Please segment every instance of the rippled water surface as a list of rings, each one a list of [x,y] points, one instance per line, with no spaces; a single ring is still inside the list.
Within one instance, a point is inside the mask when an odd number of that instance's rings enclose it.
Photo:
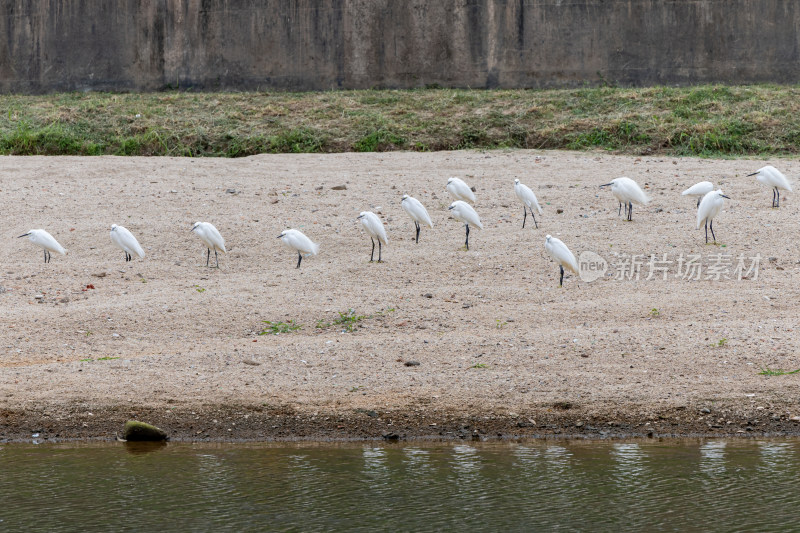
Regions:
[[[707,441],[575,442],[548,442],[481,444],[384,444],[335,445],[171,444],[153,447],[129,446],[120,443],[97,445],[0,445],[0,531],[212,531],[443,530],[676,531],[800,531],[800,440],[731,441]]]

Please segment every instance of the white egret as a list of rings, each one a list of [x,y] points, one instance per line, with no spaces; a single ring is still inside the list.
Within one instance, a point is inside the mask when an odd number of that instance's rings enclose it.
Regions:
[[[768,165],[751,174],[746,175],[749,176],[757,176],[758,181],[773,188],[773,200],[772,207],[777,208],[779,207],[780,199],[780,190],[786,190],[793,193],[791,185],[785,175],[771,165]]]
[[[471,225],[482,231],[483,226],[477,213],[472,206],[465,202],[460,200],[457,200],[450,205],[448,209],[451,211],[451,215],[457,220],[465,224],[466,232],[466,238],[465,245],[467,250],[469,250],[469,241],[470,225]]]
[[[372,249],[370,262],[373,262],[375,243],[375,238],[378,238],[379,254],[378,263],[382,263],[382,259],[381,255],[382,251],[382,244],[388,244],[388,238],[384,225],[378,216],[372,212],[361,212],[357,220],[359,218],[364,229],[371,238],[372,242]]]
[[[207,266],[209,266],[211,249],[215,251],[216,267],[219,268],[218,257],[218,252],[226,253],[225,243],[220,233],[215,226],[210,223],[204,222],[196,222],[190,231],[196,233],[206,245],[208,249],[207,260]]]
[[[476,199],[473,190],[463,181],[455,176],[448,179],[446,190],[457,200],[468,202],[474,204]]]
[[[127,262],[132,260],[132,254],[135,254],[142,259],[146,254],[135,237],[131,232],[124,227],[113,224],[112,223],[110,235],[113,243],[124,251],[126,263]]]
[[[522,228],[524,228],[527,215],[527,209],[530,209],[535,226],[538,230],[538,224],[536,221],[534,213],[534,206],[540,215],[542,215],[542,210],[534,193],[529,187],[521,183],[518,178],[514,180],[515,185],[514,188],[516,196],[521,200],[524,206],[524,215]]]
[[[719,213],[724,203],[724,198],[731,199],[725,195],[719,188],[718,190],[707,193],[702,199],[698,208],[696,229],[699,229],[700,225],[705,221],[705,227],[706,243],[708,243],[708,233],[709,225],[715,242],[716,241],[713,229],[713,220]]]
[[[319,249],[319,245],[313,241],[300,231],[295,229],[288,229],[283,231],[278,237],[287,246],[298,252],[298,262],[296,268],[299,268],[304,254],[314,256],[318,254]]]
[[[424,224],[430,228],[432,228],[433,224],[429,215],[425,207],[416,199],[405,194],[401,198],[401,206],[406,213],[411,217],[414,222],[416,229],[416,244],[419,240],[420,228],[420,223]]]
[[[701,199],[709,192],[714,191],[714,186],[712,182],[707,181],[703,181],[694,185],[688,189],[682,192],[682,196],[693,196],[697,197],[697,207],[699,207]]]
[[[633,203],[643,205],[648,203],[649,199],[644,192],[634,180],[626,177],[621,177],[615,179],[608,183],[600,186],[601,187],[610,186],[612,193],[621,205],[618,211],[618,216],[621,212],[622,205],[625,205],[627,218],[628,222],[632,220],[632,211]]]
[[[66,251],[45,229],[33,229],[28,232],[18,237],[19,238],[25,237],[27,236],[32,243],[43,248],[44,250],[44,262],[49,263],[51,256],[51,252],[55,252],[65,256]]]
[[[548,254],[559,264],[560,272],[560,278],[559,287],[563,286],[564,271],[564,267],[578,275],[578,263],[574,255],[560,239],[547,234],[545,244],[545,248]]]

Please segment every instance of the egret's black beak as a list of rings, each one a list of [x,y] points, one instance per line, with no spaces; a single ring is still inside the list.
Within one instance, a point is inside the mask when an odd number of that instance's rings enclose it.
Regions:
[[[453,206],[449,206],[448,209],[448,210],[452,210],[454,207]]]
[[[282,238],[283,235],[280,235],[276,237],[279,239]]]
[[[357,218],[357,220],[363,218],[363,215],[359,215]]]
[[[19,236],[18,238],[20,238],[25,237],[30,235],[30,233],[26,233],[24,234]]]
[[[724,195],[719,195],[723,198],[730,199],[730,197],[726,195],[722,194]]]
[[[608,184],[603,184],[598,187],[602,187],[600,188],[604,187],[613,185],[611,184],[613,183],[606,183]]]
[[[759,174],[760,171],[756,171],[756,172],[749,174],[745,175],[748,177],[753,176]]]

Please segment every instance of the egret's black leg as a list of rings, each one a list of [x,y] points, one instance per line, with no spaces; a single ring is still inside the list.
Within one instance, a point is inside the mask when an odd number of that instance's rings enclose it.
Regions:
[[[465,240],[466,249],[469,250],[468,238],[469,236],[469,225],[467,224],[465,224],[466,230],[466,242]]]
[[[374,250],[375,245],[374,240],[375,239],[371,238],[372,242],[372,250],[371,255],[370,262],[373,262]]]
[[[621,216],[622,203],[620,201],[618,211],[618,216]],[[627,212],[627,209],[626,210]]]
[[[299,251],[298,253],[298,262],[296,268],[300,269],[300,265],[302,260],[302,255]]]
[[[47,250],[44,250],[44,262],[47,263],[48,263],[48,259]]]
[[[523,210],[524,208],[524,215],[522,228],[524,229],[527,215],[527,209],[524,205]]]
[[[628,221],[632,221],[632,202],[629,202],[628,205]]]
[[[560,278],[559,287],[563,286],[564,269],[562,265],[559,265],[560,271]]]
[[[216,264],[216,268],[219,268],[218,255],[216,248],[215,249],[215,254]]]
[[[715,234],[714,236],[713,227],[713,220],[709,223],[712,235],[714,242],[715,243],[716,243]]]
[[[532,207],[530,208],[532,216],[535,226],[536,229],[538,229],[538,224],[536,221],[534,212],[532,208]]]
[[[701,197],[699,196],[698,196],[697,201],[697,207],[698,209],[701,201]]]
[[[777,187],[776,186],[775,191],[777,195],[777,200],[776,205],[775,207],[779,208],[780,200],[780,193]]]
[[[382,244],[380,240],[380,238],[378,243],[379,251],[379,256],[378,263],[381,263],[382,261]]]
[[[708,221],[706,218],[705,225],[705,229],[706,245],[708,242]]]
[[[207,251],[207,267],[209,266],[210,256],[210,248],[208,248]]]
[[[417,245],[419,241],[420,230],[420,226],[418,222],[416,221],[415,220],[416,232],[416,241]]]

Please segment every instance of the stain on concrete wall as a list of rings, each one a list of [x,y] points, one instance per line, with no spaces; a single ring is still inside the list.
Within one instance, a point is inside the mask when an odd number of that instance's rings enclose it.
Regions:
[[[663,84],[797,82],[800,75],[800,3],[780,0],[120,0],[8,0],[0,5],[0,92],[41,92],[71,90],[158,90],[170,87],[207,89],[316,90],[336,88],[417,87],[435,84],[459,87],[565,87],[609,83],[627,86]]]

